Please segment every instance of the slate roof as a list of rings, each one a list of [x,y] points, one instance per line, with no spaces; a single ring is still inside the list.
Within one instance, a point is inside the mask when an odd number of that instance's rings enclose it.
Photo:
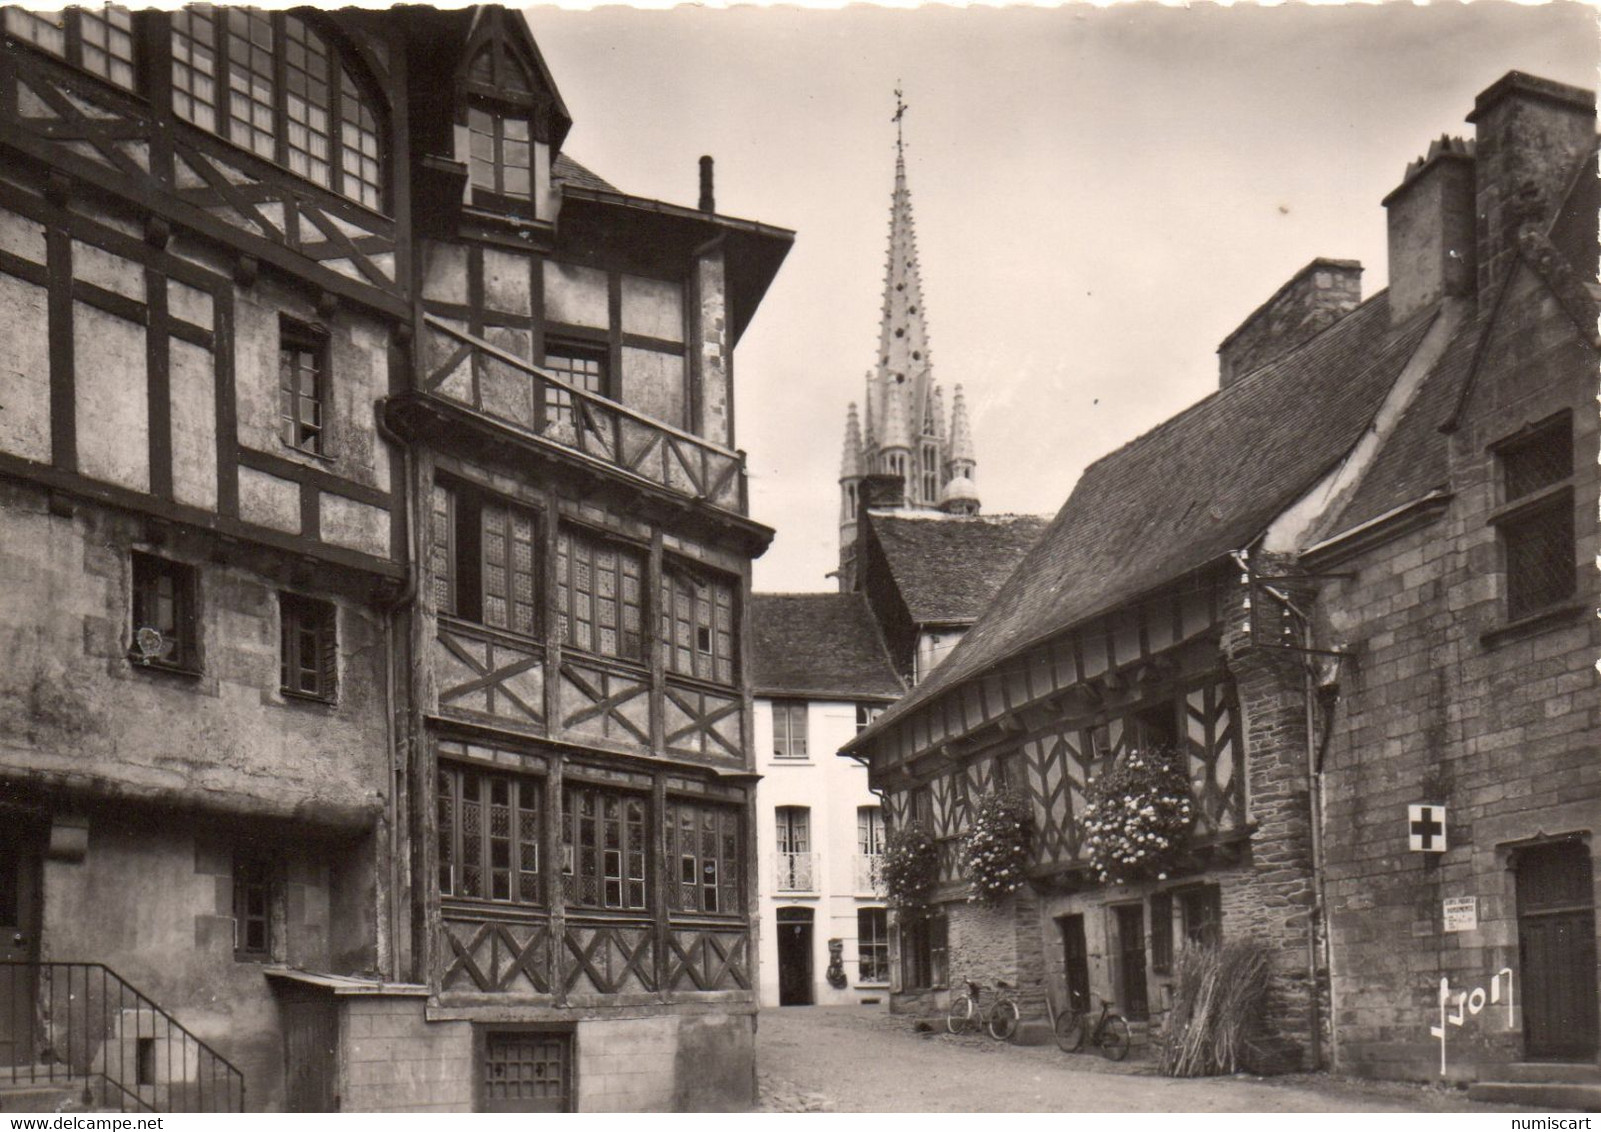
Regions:
[[[1301,346],[1212,395],[1087,468],[1064,506],[980,619],[930,677],[885,713],[853,746],[950,688],[1053,636],[1181,577],[1251,543],[1279,513],[1337,464],[1359,439],[1432,321],[1431,313],[1391,329],[1387,292],[1382,292]]]
[[[1048,517],[1027,515],[955,516],[913,516],[873,513],[869,520],[882,548],[899,591],[915,624],[974,622],[1051,521]]]
[[[552,176],[555,181],[562,184],[571,184],[578,187],[610,192],[621,192],[612,185],[564,153],[558,153],[552,165]]]
[[[888,700],[901,696],[906,688],[893,669],[877,625],[862,594],[854,593],[757,594],[752,595],[750,614],[753,642],[753,683],[756,693],[847,700]]]

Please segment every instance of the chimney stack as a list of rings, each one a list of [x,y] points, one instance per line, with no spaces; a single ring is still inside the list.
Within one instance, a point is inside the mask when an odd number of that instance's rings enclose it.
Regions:
[[[1360,305],[1361,264],[1355,261],[1317,258],[1298,272],[1253,313],[1218,347],[1221,389],[1296,348]]]
[[[708,155],[704,155],[699,158],[700,187],[698,207],[702,212],[715,213],[715,203],[713,189],[713,158]]]
[[[1427,153],[1409,166],[1401,184],[1382,201],[1387,211],[1390,315],[1392,324],[1399,325],[1448,296],[1471,296],[1476,288],[1475,163],[1473,143],[1445,135],[1431,144]]]
[[[862,478],[859,489],[860,510],[864,511],[870,508],[899,508],[905,505],[905,487],[903,477],[897,474],[883,473],[871,473]]]
[[[1529,224],[1543,229],[1554,218],[1579,164],[1595,143],[1595,97],[1586,90],[1512,71],[1480,94],[1467,120],[1475,126],[1478,294],[1487,298],[1516,247],[1518,231]]]

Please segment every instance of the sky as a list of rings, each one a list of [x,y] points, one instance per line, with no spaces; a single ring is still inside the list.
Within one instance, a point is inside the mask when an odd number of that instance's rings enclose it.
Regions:
[[[972,415],[984,512],[1056,513],[1085,466],[1216,389],[1216,345],[1299,268],[1318,256],[1361,260],[1364,298],[1386,285],[1384,197],[1434,137],[1468,135],[1474,96],[1512,68],[1593,89],[1598,77],[1597,8],[1571,2],[1528,6],[1484,0],[1472,4],[1221,7],[796,8],[527,9],[530,24],[575,122],[564,151],[628,193],[694,206],[700,154],[715,157],[717,211],[796,230],[795,245],[735,353],[737,444],[748,453],[752,515],[778,532],[754,574],[758,591],[830,590],[837,557],[839,473],[846,405],[859,400],[876,350],[893,179],[895,86],[904,89],[906,152],[934,374],[947,393],[963,384]]]

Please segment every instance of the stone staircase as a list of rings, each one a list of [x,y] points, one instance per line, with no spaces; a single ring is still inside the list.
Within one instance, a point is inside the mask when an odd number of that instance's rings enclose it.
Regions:
[[[1601,1112],[1601,1068],[1593,1063],[1566,1063],[1526,1062],[1507,1065],[1499,1071],[1501,1080],[1476,1082],[1468,1087],[1469,1099],[1491,1103],[1540,1107],[1569,1111]]]

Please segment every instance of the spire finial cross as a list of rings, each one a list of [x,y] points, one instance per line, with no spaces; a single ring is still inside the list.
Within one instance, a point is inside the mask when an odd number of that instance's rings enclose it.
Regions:
[[[899,154],[903,149],[902,122],[908,107],[904,102],[903,91],[899,82],[898,82],[894,92],[896,99],[896,110],[892,120],[897,125],[897,148]]]

